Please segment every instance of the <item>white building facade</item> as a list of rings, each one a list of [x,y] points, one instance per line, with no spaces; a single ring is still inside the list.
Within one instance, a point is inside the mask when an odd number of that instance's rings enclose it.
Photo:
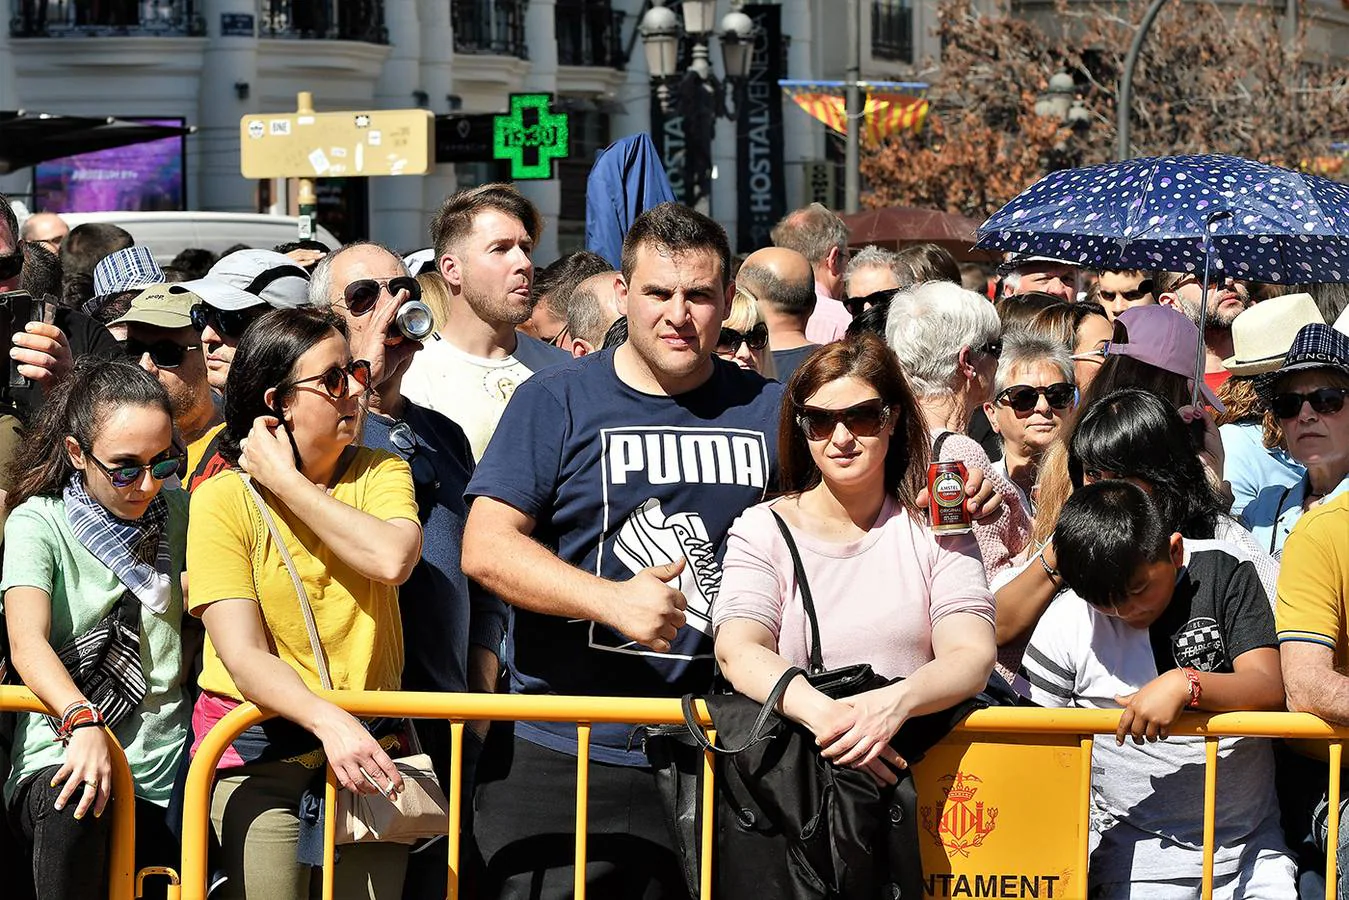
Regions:
[[[697,133],[699,121],[661,113],[652,91],[637,25],[651,0],[44,0],[10,0],[11,26],[0,32],[0,108],[62,114],[152,118],[180,117],[198,130],[186,139],[185,191],[189,208],[229,211],[287,210],[286,186],[246,180],[239,173],[239,119],[247,113],[294,112],[297,92],[311,91],[316,111],[424,107],[438,114],[503,112],[513,91],[547,92],[571,115],[573,155],[550,181],[519,182],[550,224],[537,256],[542,263],[584,243],[585,178],[596,150],[627,134],[655,131],[678,191],[684,187],[682,135]],[[830,199],[819,180],[806,184],[828,155],[824,128],[777,91],[773,78],[842,79],[846,63],[845,0],[784,0],[779,4],[743,4],[757,19],[773,18],[780,34],[772,67],[761,63],[768,48],[761,38],[752,121],[716,120],[710,160],[710,192],[700,203],[726,226],[737,249],[749,251],[766,241],[765,222],[811,199]],[[426,245],[427,222],[448,192],[504,175],[502,163],[439,164],[431,176],[368,179],[352,214],[365,219],[351,229],[402,249]],[[892,0],[861,3],[863,76],[885,76],[887,66],[935,54],[923,10]],[[27,171],[0,177],[0,190],[30,195],[32,178]],[[757,223],[753,235],[741,228],[742,217],[751,207]],[[739,192],[744,177],[753,179],[753,207]],[[721,54],[712,39],[713,72],[721,72]],[[717,20],[731,10],[731,0],[719,0]]]

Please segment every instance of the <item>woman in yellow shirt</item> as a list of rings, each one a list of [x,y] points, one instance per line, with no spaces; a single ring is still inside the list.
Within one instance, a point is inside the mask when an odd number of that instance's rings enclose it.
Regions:
[[[352,359],[341,319],[299,308],[269,311],[249,328],[238,347],[227,385],[221,454],[233,466],[202,483],[192,495],[188,540],[190,611],[203,618],[208,635],[193,725],[197,739],[240,701],[249,700],[282,716],[239,737],[221,762],[212,801],[212,821],[223,848],[226,897],[305,898],[317,859],[312,852],[297,857],[303,831],[316,823],[301,813],[302,797],[321,785],[325,757],[345,790],[397,792],[402,787],[377,723],[362,723],[315,693],[322,681],[293,581],[242,476],[249,476],[271,513],[308,597],[334,689],[397,690],[402,669],[402,638],[397,607],[397,585],[406,580],[419,557],[421,533],[409,467],[393,454],[356,446],[363,393],[369,385],[370,363]],[[339,896],[398,896],[407,847],[386,844],[344,846],[336,872]]]

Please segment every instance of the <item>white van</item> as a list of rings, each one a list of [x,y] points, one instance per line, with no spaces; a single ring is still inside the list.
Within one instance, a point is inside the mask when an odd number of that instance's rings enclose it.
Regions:
[[[166,265],[181,251],[188,248],[202,248],[217,254],[238,243],[257,249],[269,249],[298,239],[298,218],[258,214],[198,211],[135,212],[123,211],[86,213],[62,213],[62,217],[71,227],[90,222],[103,222],[118,225],[132,234],[137,244],[149,247],[161,266]],[[335,249],[341,244],[331,232],[319,225],[313,238]]]

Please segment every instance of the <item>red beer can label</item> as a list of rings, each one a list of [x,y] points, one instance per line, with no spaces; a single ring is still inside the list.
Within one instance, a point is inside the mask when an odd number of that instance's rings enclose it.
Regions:
[[[930,526],[933,533],[947,535],[968,533],[972,526],[972,519],[965,505],[966,497],[965,490],[967,478],[967,469],[961,461],[930,463],[928,479]]]

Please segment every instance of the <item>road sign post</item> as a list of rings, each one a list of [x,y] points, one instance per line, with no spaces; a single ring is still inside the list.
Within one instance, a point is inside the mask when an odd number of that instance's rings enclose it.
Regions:
[[[434,116],[428,109],[372,110],[315,113],[310,92],[299,92],[295,114],[251,114],[241,117],[241,173],[247,179],[298,178],[301,238],[311,236],[316,205],[314,178],[405,175],[423,175],[434,168]]]

